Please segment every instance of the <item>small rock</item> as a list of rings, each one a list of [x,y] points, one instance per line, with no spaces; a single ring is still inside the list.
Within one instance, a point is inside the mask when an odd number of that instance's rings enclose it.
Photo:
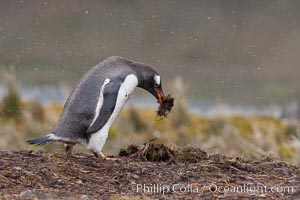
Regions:
[[[289,169],[285,168],[274,168],[274,171],[281,174],[282,175],[288,176],[290,173],[289,174]]]
[[[25,190],[20,193],[20,199],[32,199],[33,198],[33,194],[31,190],[27,189],[29,190]]]
[[[136,180],[140,178],[140,176],[135,174],[130,175],[135,179],[136,179]]]
[[[141,171],[143,173],[147,172],[148,170],[149,172],[148,168],[142,168]]]
[[[23,169],[20,167],[13,167],[14,171],[15,170],[21,171]]]
[[[82,195],[80,199],[83,200],[89,200],[90,198],[86,195]]]

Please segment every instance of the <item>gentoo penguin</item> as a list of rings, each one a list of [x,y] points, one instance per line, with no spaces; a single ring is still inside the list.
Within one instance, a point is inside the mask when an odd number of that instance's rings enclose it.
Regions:
[[[45,136],[27,141],[29,144],[40,145],[50,144],[54,142],[61,142],[66,144],[66,152],[68,155],[72,154],[73,146],[78,143],[83,145],[88,149],[92,151],[96,157],[109,160],[101,151],[106,141],[110,127],[136,87],[143,88],[152,94],[162,106],[162,98],[165,96],[162,89],[161,77],[154,69],[144,64],[126,59],[121,57],[114,56],[108,58],[101,62],[84,74],[75,88],[71,93],[67,99],[57,125],[50,133]]]

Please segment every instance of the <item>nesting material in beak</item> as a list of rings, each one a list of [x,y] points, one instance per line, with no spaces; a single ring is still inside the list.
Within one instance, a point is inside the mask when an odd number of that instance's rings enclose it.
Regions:
[[[174,98],[169,95],[165,96],[164,94],[159,100],[161,102],[157,112],[157,116],[162,117],[166,117],[167,115],[171,110],[174,105]]]

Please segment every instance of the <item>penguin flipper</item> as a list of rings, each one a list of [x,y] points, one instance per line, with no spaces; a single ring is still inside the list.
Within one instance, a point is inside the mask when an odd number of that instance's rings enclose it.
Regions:
[[[87,134],[91,134],[98,131],[99,130],[106,124],[109,119],[115,108],[116,103],[118,95],[118,92],[123,81],[124,80],[120,78],[112,81],[105,85],[103,93],[103,103],[101,108],[99,114],[94,122],[90,126],[87,130],[86,132]]]

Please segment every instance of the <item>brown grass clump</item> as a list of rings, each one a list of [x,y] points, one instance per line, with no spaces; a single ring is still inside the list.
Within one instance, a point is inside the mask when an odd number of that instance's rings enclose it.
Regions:
[[[140,151],[140,147],[136,145],[132,144],[128,146],[127,149],[121,149],[119,153],[119,156],[122,157],[128,156],[136,153],[139,151]]]
[[[191,147],[185,147],[187,148],[179,149],[176,153],[176,160],[180,162],[187,163],[195,163],[199,162],[203,160],[208,160],[209,156],[207,153],[199,148]]]
[[[168,96],[163,96],[162,99],[162,105],[160,105],[157,112],[157,116],[162,117],[166,117],[171,110],[174,105],[174,98],[170,96],[172,95],[166,95]]]
[[[174,155],[174,151],[168,147],[162,144],[154,142],[157,139],[152,139],[145,143],[143,148],[139,148],[138,146],[134,145],[129,145],[127,149],[126,150],[122,149],[120,151],[119,156],[128,156],[131,158],[136,158],[140,159],[144,161],[158,162],[175,161]]]

